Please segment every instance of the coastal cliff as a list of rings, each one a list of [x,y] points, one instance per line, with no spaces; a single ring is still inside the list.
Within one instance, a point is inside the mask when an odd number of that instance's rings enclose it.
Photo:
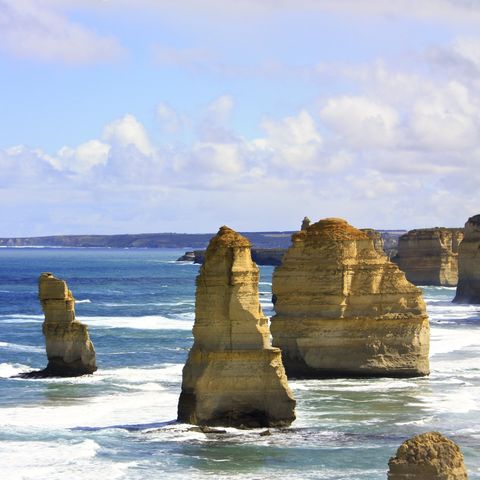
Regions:
[[[75,312],[74,308],[75,300],[65,281],[57,278],[50,273],[42,273],[39,279],[39,297],[45,317],[42,329],[45,337],[48,365],[44,370],[31,372],[20,375],[25,378],[36,377],[47,377],[52,376],[71,377],[94,373],[97,369],[95,351],[86,326],[75,319]]]
[[[463,228],[432,228],[412,230],[400,237],[398,245],[398,254],[393,260],[405,273],[408,280],[416,285],[456,286],[458,281],[458,252],[460,243],[463,238]]]
[[[464,238],[459,248],[459,276],[456,295],[453,301],[456,303],[465,303],[480,304],[480,215],[476,215],[468,219],[465,225],[465,231]]]
[[[275,427],[288,426],[295,418],[294,410],[295,401],[288,386],[280,350],[271,346],[268,318],[264,316],[259,303],[258,286],[259,271],[250,254],[250,242],[244,237],[227,227],[222,227],[209,244],[196,284],[195,322],[193,327],[194,343],[183,371],[182,390],[178,406],[178,420],[187,423],[213,426],[217,425],[241,427]]]
[[[405,441],[398,449],[395,457],[390,458],[389,465],[388,480],[467,480],[468,478],[463,456],[458,445],[438,432],[427,432],[413,437]]]
[[[429,323],[421,290],[407,281],[403,272],[383,254],[378,253],[367,234],[353,227],[343,219],[327,218],[292,236],[292,245],[285,255],[282,265],[276,268],[273,277],[273,298],[276,315],[271,319],[273,345],[281,348],[285,367],[289,376],[311,378],[357,376],[420,376],[429,374]]]

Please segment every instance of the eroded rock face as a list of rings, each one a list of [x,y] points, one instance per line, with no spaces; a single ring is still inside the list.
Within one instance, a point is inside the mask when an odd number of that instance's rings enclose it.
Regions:
[[[405,273],[408,280],[417,285],[456,286],[458,279],[458,255],[459,245],[463,238],[463,228],[429,228],[427,229],[419,229],[410,231],[400,237],[398,247],[398,253],[394,260]]]
[[[396,455],[389,460],[389,465],[388,480],[467,480],[468,476],[464,463],[464,459],[459,447],[454,442],[437,432],[428,432],[413,437],[402,444],[398,449]]]
[[[227,227],[222,227],[210,242],[197,280],[195,322],[193,329],[194,343],[183,371],[182,390],[178,407],[178,421],[199,425],[247,427],[272,426],[288,426],[295,418],[294,411],[295,401],[288,385],[279,349],[271,347],[268,320],[263,314],[259,303],[258,286],[259,270],[251,258],[249,240]]]
[[[92,373],[97,370],[95,351],[89,337],[87,327],[75,319],[75,312],[74,308],[75,300],[65,281],[58,279],[50,273],[42,273],[39,279],[39,296],[45,317],[43,325],[43,333],[45,337],[48,362],[47,368],[41,372],[46,375],[57,376],[75,376]]]
[[[361,229],[361,231],[365,233],[373,242],[374,246],[376,250],[379,254],[385,254],[384,245],[384,241],[382,236],[381,233],[376,230],[369,228]]]
[[[463,303],[480,304],[480,215],[476,215],[468,219],[464,231],[464,238],[459,248],[459,276],[456,295],[453,301],[456,303]]]
[[[273,277],[273,297],[276,314],[271,321],[273,344],[282,350],[283,362],[289,376],[311,378],[353,376],[420,376],[429,374],[429,325],[421,290],[407,281],[403,272],[384,255],[377,252],[371,239],[363,232],[353,227],[343,219],[329,218],[313,224],[305,231],[292,235],[293,244],[284,256],[282,265],[276,268]]]

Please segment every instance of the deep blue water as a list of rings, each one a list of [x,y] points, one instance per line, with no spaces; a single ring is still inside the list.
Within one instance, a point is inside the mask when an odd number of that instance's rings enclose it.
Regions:
[[[60,249],[0,249],[0,474],[2,479],[63,479],[68,476],[84,479],[224,478],[261,479],[279,475],[295,478],[385,480],[388,459],[405,438],[424,431],[440,430],[458,442],[464,452],[471,479],[480,479],[480,308],[450,304],[455,290],[444,288],[424,288],[432,325],[431,377],[420,379],[361,379],[290,381],[297,400],[297,420],[289,430],[272,430],[272,436],[259,436],[261,430],[243,431],[228,428],[228,434],[204,435],[174,423],[183,365],[192,342],[196,266],[174,262],[184,251],[168,250]],[[46,366],[41,325],[43,318],[37,296],[37,278],[46,270],[67,281],[77,301],[77,318],[87,324],[97,353],[98,370],[94,375],[72,379],[22,380],[8,378],[16,373]],[[272,267],[261,267],[260,299],[267,315],[271,314],[270,294]]]

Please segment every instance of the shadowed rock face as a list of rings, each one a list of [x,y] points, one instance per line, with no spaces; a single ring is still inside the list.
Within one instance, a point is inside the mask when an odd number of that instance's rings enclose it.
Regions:
[[[45,337],[48,365],[44,370],[37,372],[30,372],[22,376],[27,377],[36,377],[59,376],[69,377],[92,373],[97,370],[95,353],[93,345],[89,337],[87,327],[75,319],[74,305],[75,301],[71,292],[68,288],[66,282],[55,277],[50,273],[42,273],[39,279],[39,296],[45,317],[43,325],[43,333]]]
[[[178,420],[187,423],[212,426],[219,425],[240,427],[287,426],[295,419],[294,411],[295,401],[288,386],[279,349],[271,347],[268,320],[263,314],[259,303],[258,290],[259,268],[252,262],[248,240],[227,227],[222,227],[210,242],[197,281],[195,320],[193,329],[194,343],[183,371],[182,390],[178,407]]]
[[[273,345],[281,348],[284,363],[288,376],[309,378],[359,376],[420,376],[429,374],[429,324],[421,291],[406,280],[404,273],[383,254],[377,252],[371,239],[364,233],[341,219],[329,218],[318,222],[292,236],[293,244],[284,256],[282,265],[275,270],[273,277],[273,297],[276,315],[271,320]]]
[[[459,248],[459,276],[456,295],[453,301],[456,303],[465,303],[480,304],[480,214],[470,218],[465,225],[465,231],[464,238]]]
[[[430,228],[410,231],[399,238],[398,253],[394,260],[405,273],[408,280],[417,285],[456,286],[458,279],[458,253],[459,245],[463,238],[463,229],[457,228]]]
[[[389,465],[388,480],[467,480],[468,476],[464,463],[464,459],[459,447],[455,443],[444,436],[437,432],[428,432],[413,437],[402,444],[397,451],[396,456],[389,459]]]

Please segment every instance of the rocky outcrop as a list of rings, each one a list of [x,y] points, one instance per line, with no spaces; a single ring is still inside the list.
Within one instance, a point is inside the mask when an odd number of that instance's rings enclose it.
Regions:
[[[360,230],[365,233],[373,242],[374,247],[378,253],[382,254],[386,253],[384,249],[384,240],[381,234],[381,233],[376,230],[369,228],[365,228]]]
[[[273,277],[273,298],[276,315],[271,319],[273,345],[281,348],[284,365],[289,376],[310,378],[356,376],[421,376],[429,373],[429,325],[421,290],[407,281],[403,272],[384,255],[377,252],[371,239],[363,232],[353,227],[343,219],[329,218],[313,224],[305,231],[292,235],[292,245],[285,255],[281,266],[275,269]]]
[[[281,264],[283,256],[287,249],[279,249],[270,248],[272,249],[251,248],[251,252],[252,260],[258,265],[266,266],[267,265],[273,266],[277,266]],[[181,257],[176,260],[179,261],[193,261],[194,263],[201,264],[205,261],[205,250],[196,250],[193,252],[187,252]],[[193,257],[189,254],[193,254]]]
[[[401,236],[399,240],[397,256],[393,260],[405,273],[408,280],[417,285],[456,286],[458,279],[458,253],[459,245],[463,238],[463,229],[457,228],[437,228],[432,228],[412,230]]]
[[[87,327],[75,319],[75,312],[74,308],[75,300],[65,281],[58,279],[50,273],[42,273],[39,279],[39,296],[45,317],[43,325],[43,333],[45,337],[48,365],[44,370],[37,372],[30,372],[22,376],[27,377],[37,377],[58,376],[68,377],[94,373],[97,369],[95,350],[89,337]]]
[[[464,234],[464,238],[459,247],[459,276],[456,295],[453,301],[456,303],[463,303],[480,304],[480,214],[468,219],[465,225]]]
[[[310,226],[311,222],[310,218],[306,216],[302,219],[301,230],[305,230]]]
[[[428,432],[416,436],[404,442],[398,449],[395,457],[390,458],[389,465],[388,480],[467,480],[468,476],[464,463],[464,459],[459,447],[454,442],[437,432]]]
[[[258,286],[259,270],[251,258],[249,240],[227,227],[222,227],[210,242],[197,281],[195,319],[193,330],[194,342],[183,371],[183,382],[178,408],[178,420],[185,423],[214,426],[218,425],[239,427],[288,426],[294,419],[295,401],[289,388],[282,362],[280,350],[271,346],[268,319],[264,316],[259,303]]]

